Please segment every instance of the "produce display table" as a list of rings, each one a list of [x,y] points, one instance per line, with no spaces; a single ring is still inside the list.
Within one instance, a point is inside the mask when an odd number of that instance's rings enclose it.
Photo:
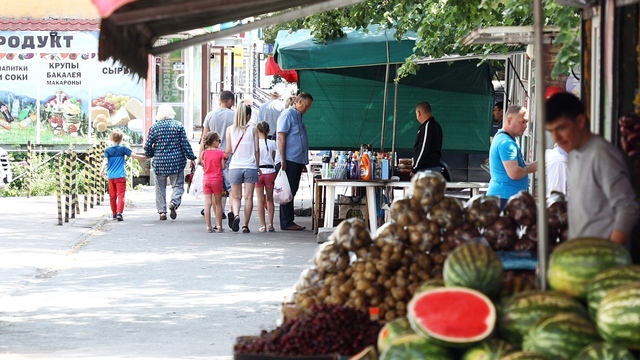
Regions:
[[[365,216],[369,223],[372,234],[377,229],[376,200],[376,188],[401,188],[405,195],[410,195],[411,181],[371,180],[355,180],[333,179],[314,179],[317,186],[315,193],[314,224],[318,224],[321,211],[322,203],[324,200],[324,211],[322,212],[324,219],[324,227],[334,227],[333,221],[335,212],[334,208],[336,199],[336,187],[361,188],[366,188],[366,196],[367,210]],[[478,195],[481,188],[486,188],[489,184],[477,182],[446,182],[447,189],[470,189],[471,193],[471,197]]]
[[[488,187],[488,183],[480,182],[447,182],[446,185],[447,189],[470,189],[472,198],[480,193],[480,189]],[[386,186],[393,188],[401,188],[404,192],[405,195],[411,195],[410,189],[411,183],[410,181],[387,181]]]

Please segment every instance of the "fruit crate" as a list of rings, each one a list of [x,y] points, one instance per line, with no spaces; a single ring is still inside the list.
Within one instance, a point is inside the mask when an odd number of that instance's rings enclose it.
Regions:
[[[538,262],[537,255],[534,251],[497,251],[498,256],[502,262],[504,270],[536,270]]]

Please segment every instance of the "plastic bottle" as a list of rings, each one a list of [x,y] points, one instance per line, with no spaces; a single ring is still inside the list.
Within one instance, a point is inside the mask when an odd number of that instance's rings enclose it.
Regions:
[[[363,180],[371,180],[372,172],[371,164],[371,160],[368,152],[364,152],[362,156],[361,155],[360,166],[360,179]]]
[[[352,155],[352,163],[351,168],[350,179],[352,179],[356,180],[360,178],[359,164],[358,160],[358,156],[357,152]]]

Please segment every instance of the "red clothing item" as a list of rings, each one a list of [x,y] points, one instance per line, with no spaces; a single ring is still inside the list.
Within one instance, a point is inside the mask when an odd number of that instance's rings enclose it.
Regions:
[[[109,193],[110,200],[110,204],[113,216],[123,212],[125,204],[126,178],[123,177],[121,178],[108,179]]]
[[[203,167],[204,171],[203,178],[203,182],[205,181],[222,180],[223,178],[222,168],[225,161],[224,157],[225,155],[224,151],[218,148],[210,148],[203,151],[202,156]]]

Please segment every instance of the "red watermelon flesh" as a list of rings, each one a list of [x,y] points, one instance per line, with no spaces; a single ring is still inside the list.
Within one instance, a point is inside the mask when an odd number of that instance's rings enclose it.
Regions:
[[[483,340],[491,334],[495,326],[496,312],[494,305],[484,294],[468,288],[456,287],[445,287],[432,289],[416,293],[409,304],[408,317],[411,325],[415,331],[433,339],[438,340],[448,345],[470,345]]]

